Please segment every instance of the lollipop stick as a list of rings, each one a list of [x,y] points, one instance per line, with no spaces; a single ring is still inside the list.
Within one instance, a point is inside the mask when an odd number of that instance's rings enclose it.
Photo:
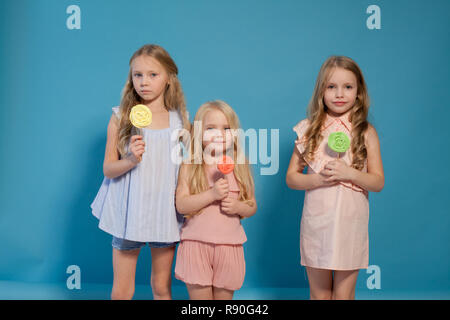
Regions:
[[[138,128],[134,126],[133,125],[131,134],[134,135],[142,135],[142,129]],[[141,155],[138,159],[140,163],[142,159],[142,156]]]

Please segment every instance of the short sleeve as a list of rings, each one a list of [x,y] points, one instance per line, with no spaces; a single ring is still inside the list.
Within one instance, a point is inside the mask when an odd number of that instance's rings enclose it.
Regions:
[[[120,121],[120,107],[118,106],[116,106],[112,108],[113,113],[114,113],[118,120],[119,119]]]
[[[297,140],[296,138],[295,143],[297,147],[302,155],[305,149],[305,142],[306,144],[305,134],[309,126],[309,120],[307,119],[302,119],[298,124],[293,127],[293,131],[295,131],[297,135]]]

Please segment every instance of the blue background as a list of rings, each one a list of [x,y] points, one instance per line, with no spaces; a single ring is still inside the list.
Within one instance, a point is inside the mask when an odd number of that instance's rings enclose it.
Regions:
[[[320,66],[332,54],[350,56],[361,66],[368,86],[371,103],[369,119],[379,134],[385,174],[385,186],[381,193],[370,193],[370,264],[381,267],[381,295],[390,290],[443,292],[450,295],[450,217],[448,208],[450,171],[447,164],[450,153],[449,107],[450,1],[247,1],[66,1],[60,0],[0,2],[0,141],[1,145],[0,258],[0,286],[13,283],[53,283],[65,288],[67,266],[74,264],[81,267],[83,283],[112,284],[111,237],[98,228],[89,206],[95,196],[103,178],[102,168],[107,126],[112,107],[119,104],[120,94],[127,77],[129,57],[143,44],[155,43],[164,47],[177,63],[191,118],[202,103],[214,99],[223,99],[237,111],[244,129],[280,129],[279,172],[271,176],[260,175],[261,164],[254,165],[258,211],[254,217],[243,221],[248,238],[245,248],[247,271],[244,288],[308,288],[305,271],[299,264],[299,230],[304,192],[291,190],[285,185],[285,174],[296,137],[291,127],[306,116],[306,110]],[[145,248],[138,261],[136,282],[149,286],[151,253]],[[81,30],[68,30],[66,9],[71,3],[81,7]],[[371,3],[381,7],[381,30],[368,30],[366,9]],[[358,277],[358,288],[365,289],[368,275],[363,269]],[[174,279],[174,287],[185,285]]]

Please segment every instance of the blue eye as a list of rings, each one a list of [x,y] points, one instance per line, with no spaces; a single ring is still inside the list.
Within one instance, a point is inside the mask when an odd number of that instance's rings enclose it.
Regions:
[[[349,85],[345,87],[348,89],[351,89],[353,87]]]
[[[156,77],[158,75],[156,73],[152,73],[151,75],[152,77]]]
[[[334,85],[329,85],[327,88],[331,89],[334,88]]]
[[[143,75],[139,73],[137,73],[133,75],[136,77],[139,77]]]

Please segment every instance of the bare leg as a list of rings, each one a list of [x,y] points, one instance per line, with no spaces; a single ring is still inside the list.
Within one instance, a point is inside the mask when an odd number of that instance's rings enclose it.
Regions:
[[[214,300],[232,300],[234,292],[234,291],[223,288],[213,287],[213,296]]]
[[[203,286],[191,284],[186,283],[187,289],[191,300],[213,300],[214,298],[213,293],[212,286]]]
[[[120,250],[113,248],[113,267],[114,275],[113,286],[111,294],[111,300],[129,300],[133,298],[135,287],[135,281],[136,265],[140,250],[141,249],[127,250]]]
[[[355,296],[355,289],[359,270],[350,270],[346,271],[335,271],[334,279],[333,284],[333,300],[354,300]]]
[[[309,282],[310,290],[310,300],[330,300],[332,297],[332,293],[333,279],[332,270],[321,269],[306,267]]]
[[[159,248],[151,248],[152,263],[151,278],[151,284],[154,300],[171,300],[171,274],[174,255],[175,250],[175,246],[171,247]]]

